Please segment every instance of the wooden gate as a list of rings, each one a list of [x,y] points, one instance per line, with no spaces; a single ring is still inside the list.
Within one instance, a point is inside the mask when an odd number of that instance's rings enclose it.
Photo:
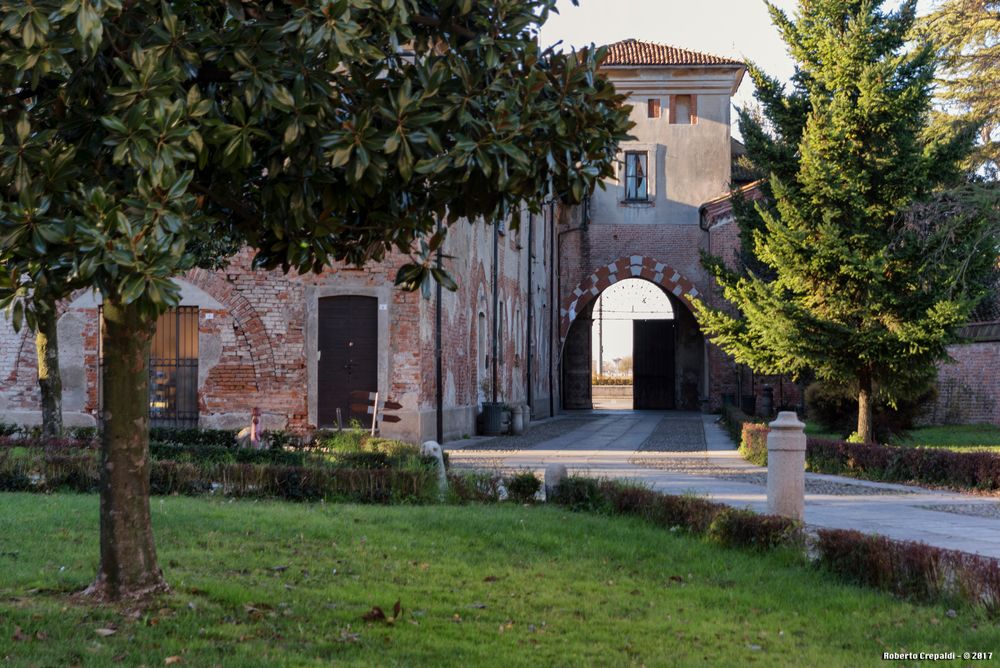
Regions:
[[[570,328],[565,344],[562,358],[563,394],[563,409],[593,409],[592,396],[591,344],[592,322],[588,311],[576,318]]]
[[[673,320],[633,320],[633,408],[639,409],[671,410],[675,408],[675,329]]]
[[[351,296],[319,298],[318,331],[317,409],[319,427],[337,426],[336,409],[340,408],[343,420],[358,419],[364,424],[371,419],[366,414],[351,411],[351,391],[374,391],[378,389],[378,299],[373,297]]]

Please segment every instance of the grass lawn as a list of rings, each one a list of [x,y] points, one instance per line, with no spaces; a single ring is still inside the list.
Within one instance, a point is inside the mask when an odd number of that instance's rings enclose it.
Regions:
[[[247,502],[179,497],[154,498],[152,506],[161,563],[175,591],[141,613],[77,604],[66,595],[86,585],[97,567],[97,497],[92,495],[0,494],[0,659],[7,665],[256,665],[569,666],[648,665],[877,665],[883,651],[1000,651],[1000,627],[965,608],[948,618],[945,606],[918,606],[838,582],[786,553],[763,555],[724,549],[630,519],[575,514],[553,507],[395,507]],[[374,604],[390,615],[397,598],[404,610],[394,624],[361,620]]]
[[[901,438],[894,440],[894,444],[914,446],[945,448],[955,450],[990,450],[1000,452],[1000,427],[988,424],[979,424],[975,425],[952,425],[925,427],[916,429]]]

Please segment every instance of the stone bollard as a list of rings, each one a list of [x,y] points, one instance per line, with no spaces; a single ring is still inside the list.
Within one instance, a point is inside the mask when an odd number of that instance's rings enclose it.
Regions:
[[[804,473],[806,442],[803,423],[798,420],[795,412],[783,410],[769,426],[770,430],[767,437],[768,460],[767,485],[768,513],[774,514],[802,521],[804,514]]]
[[[566,466],[562,464],[550,464],[546,466],[544,474],[544,483],[545,497],[547,502],[551,501],[555,493],[556,489],[559,485],[568,475]]]
[[[435,441],[431,440],[423,443],[420,450],[421,455],[434,457],[437,462],[439,498],[442,502],[447,498],[448,488],[448,484],[442,449],[440,445]]]

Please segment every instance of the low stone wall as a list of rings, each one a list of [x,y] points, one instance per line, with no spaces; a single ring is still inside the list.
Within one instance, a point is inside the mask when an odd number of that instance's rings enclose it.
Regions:
[[[633,396],[633,385],[592,385],[592,397],[594,401],[601,399],[631,399]]]

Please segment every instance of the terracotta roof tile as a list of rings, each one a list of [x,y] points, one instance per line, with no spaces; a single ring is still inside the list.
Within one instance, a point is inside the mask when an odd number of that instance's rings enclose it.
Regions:
[[[608,53],[603,65],[608,66],[620,65],[635,66],[646,65],[650,66],[663,65],[742,65],[743,63],[739,61],[677,48],[672,46],[632,39],[628,39],[608,45]]]

